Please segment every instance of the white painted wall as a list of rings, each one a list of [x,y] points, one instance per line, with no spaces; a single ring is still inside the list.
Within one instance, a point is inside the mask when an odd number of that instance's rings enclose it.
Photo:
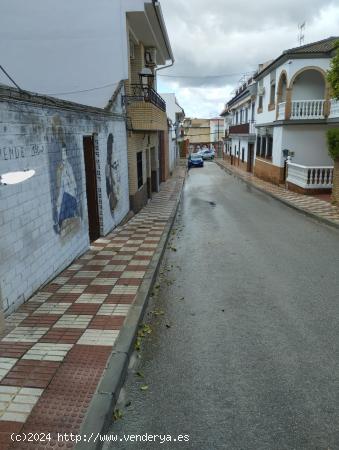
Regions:
[[[328,153],[326,141],[326,131],[329,126],[321,125],[313,125],[312,127],[305,125],[301,126],[294,126],[284,127],[283,142],[283,146],[288,149],[295,152],[295,157],[292,158],[292,162],[303,165],[316,166],[332,166],[333,162]]]
[[[31,296],[39,287],[66,267],[89,247],[87,202],[83,152],[83,136],[97,133],[99,146],[99,163],[97,167],[102,205],[100,210],[103,229],[105,233],[109,231],[128,213],[129,206],[127,156],[125,122],[113,120],[102,115],[74,112],[56,108],[41,107],[21,102],[0,102],[0,174],[19,170],[32,169],[37,172],[31,179],[16,185],[0,186],[0,299],[6,312],[9,313]],[[76,199],[77,213],[68,223],[67,228],[58,228],[57,212],[58,182],[58,175],[61,171],[61,158],[63,141],[66,145],[67,159],[75,180],[72,190]],[[107,139],[111,132],[114,138],[113,156],[118,203],[112,215],[106,189]]]
[[[292,100],[317,100],[325,98],[325,82],[322,74],[314,70],[310,70],[297,76],[293,84]]]
[[[293,76],[301,69],[309,66],[318,67],[326,71],[329,67],[330,63],[330,58],[311,58],[305,59],[292,59],[279,66],[276,70],[276,96],[277,94],[278,84],[281,73],[285,70],[287,74],[287,79],[288,87]],[[256,114],[256,121],[257,125],[264,124],[268,124],[276,120],[276,110],[268,111],[268,107],[270,98],[270,72],[264,77],[263,81],[265,89],[265,94],[263,100],[263,112],[259,114]],[[314,80],[307,80],[308,87],[306,86],[304,94],[309,98],[310,93],[310,89],[314,89]],[[259,98],[257,95],[256,104],[256,112],[258,107]],[[315,90],[314,95],[320,95],[319,90]],[[303,93],[298,86],[299,93],[298,98]],[[313,98],[318,100],[318,97]]]
[[[2,0],[0,19],[0,44],[1,64],[23,89],[46,94],[54,95],[59,98],[83,104],[100,107],[105,107],[120,80],[128,78],[128,50],[126,24],[126,11],[144,11],[145,5],[151,3],[151,0],[85,0],[58,1],[52,0],[35,0],[31,2],[24,0]],[[1,72],[0,83],[13,86]],[[84,92],[69,93],[76,91]]]

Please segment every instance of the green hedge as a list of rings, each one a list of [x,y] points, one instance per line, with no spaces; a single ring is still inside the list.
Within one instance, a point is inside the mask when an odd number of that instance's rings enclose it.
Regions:
[[[335,160],[339,159],[339,128],[334,128],[336,129],[331,129],[327,131],[327,140],[328,150],[331,157]]]

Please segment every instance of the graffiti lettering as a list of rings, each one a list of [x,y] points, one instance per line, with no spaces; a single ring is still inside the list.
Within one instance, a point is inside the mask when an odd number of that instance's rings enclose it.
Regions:
[[[34,144],[26,148],[22,146],[0,147],[0,160],[5,160],[3,161],[10,160],[21,159],[29,157],[33,157],[41,155],[45,150],[44,146],[39,144]]]

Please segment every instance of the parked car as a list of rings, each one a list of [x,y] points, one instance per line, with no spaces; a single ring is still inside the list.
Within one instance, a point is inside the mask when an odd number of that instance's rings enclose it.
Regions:
[[[214,150],[210,149],[205,149],[201,151],[200,150],[199,155],[205,160],[209,160],[207,159],[213,160],[215,156],[215,154]]]
[[[188,159],[188,168],[195,167],[202,167],[204,166],[204,162],[203,157],[197,154],[191,154]]]

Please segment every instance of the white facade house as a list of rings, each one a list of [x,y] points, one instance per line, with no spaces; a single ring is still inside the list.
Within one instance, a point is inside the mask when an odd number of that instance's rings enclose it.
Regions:
[[[167,52],[162,35],[163,29],[162,25],[163,19],[160,3],[149,0],[103,0],[99,2],[92,0],[77,0],[56,2],[52,0],[34,0],[33,4],[23,0],[3,0],[1,5],[2,9],[0,17],[0,44],[1,64],[20,87],[25,90],[55,96],[60,99],[101,108],[106,107],[120,80],[127,80],[129,73],[129,31],[134,35],[135,41],[141,41],[146,45],[157,48],[157,65],[165,65]],[[0,71],[0,83],[9,84],[8,78]]]
[[[69,2],[56,2],[49,0],[37,0],[31,3],[20,0],[3,0],[0,18],[0,42],[1,64],[8,73],[0,72],[0,230],[2,237],[0,244],[0,310],[8,314],[29,298],[42,285],[62,271],[77,257],[88,249],[91,241],[107,234],[123,220],[130,208],[126,110],[123,100],[126,96],[124,80],[128,80],[131,48],[129,44],[131,34],[135,40],[141,39],[146,46],[157,46],[156,65],[166,64],[167,50],[160,4],[149,0],[102,0],[99,4],[93,0],[73,0]],[[6,183],[10,173],[33,173],[32,178],[17,184]]]
[[[166,111],[168,120],[169,128],[168,139],[169,137],[169,169],[171,173],[174,170],[179,154],[178,140],[180,136],[180,126],[185,117],[185,113],[183,108],[179,104],[174,93],[162,93],[161,96],[165,100],[166,104]]]
[[[230,161],[234,165],[238,166],[250,172],[253,172],[255,139],[255,112],[256,84],[252,78],[250,78],[237,89],[235,95],[227,104],[223,113],[225,123],[226,135],[224,153],[224,158]]]
[[[328,154],[326,142],[326,130],[339,124],[339,111],[338,102],[330,98],[330,90],[326,77],[326,73],[329,68],[331,59],[334,55],[336,36],[327,39],[284,51],[279,57],[258,72],[255,77],[257,84],[256,117],[256,125],[257,133],[256,146],[255,175],[277,184],[286,182],[289,188],[300,192],[311,193],[324,189],[330,189],[332,184],[333,162]]]

